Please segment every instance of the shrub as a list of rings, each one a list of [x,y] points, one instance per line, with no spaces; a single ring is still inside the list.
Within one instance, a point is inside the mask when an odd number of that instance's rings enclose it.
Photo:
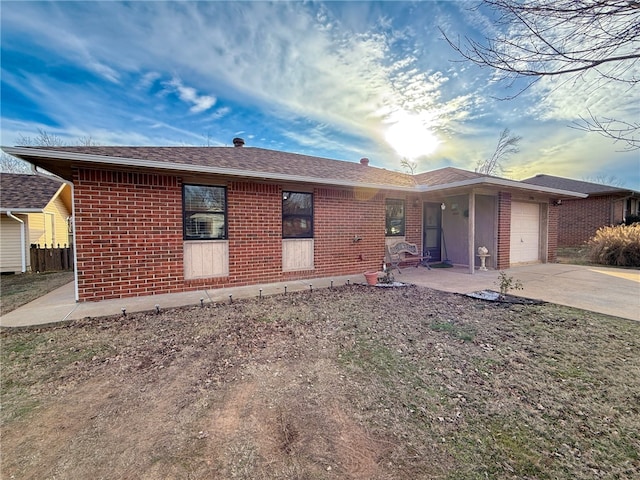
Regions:
[[[509,290],[513,289],[518,290],[523,289],[523,286],[520,280],[519,280],[507,275],[504,271],[500,271],[498,281],[496,282],[500,289],[501,298],[508,294]]]
[[[599,264],[617,266],[636,267],[640,267],[640,224],[636,224],[632,225],[620,225],[600,228],[596,233],[594,237],[589,240],[588,244],[590,261]]]

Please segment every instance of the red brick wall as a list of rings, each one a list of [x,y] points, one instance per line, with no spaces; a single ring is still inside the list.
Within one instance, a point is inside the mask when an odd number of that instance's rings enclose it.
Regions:
[[[282,190],[279,186],[270,184],[259,184],[240,181],[229,182],[227,191],[228,207],[229,269],[229,277],[226,282],[231,285],[242,285],[282,281]]]
[[[511,194],[506,192],[500,192],[498,195],[498,248],[496,263],[496,270],[502,270],[510,268],[510,245],[511,223]]]
[[[407,242],[417,244],[421,253],[422,250],[422,203],[423,203],[419,197],[414,195],[409,195],[406,199],[406,224],[405,237]]]
[[[558,246],[562,247],[577,246],[582,245],[590,239],[600,227],[614,224],[616,221],[613,215],[612,204],[613,200],[611,196],[599,196],[582,199],[564,200],[558,208]]]
[[[384,234],[385,210],[383,194],[370,190],[351,190],[333,189],[329,187],[319,187],[314,190],[315,252],[315,275],[320,276],[343,274],[362,273],[368,270],[381,271],[384,255]],[[288,277],[300,277],[294,272],[289,272]],[[354,243],[354,236],[362,239]]]
[[[79,295],[81,300],[87,301],[179,291],[184,288],[183,274],[182,217],[181,183],[178,178],[166,175],[74,169],[74,180],[76,244]]]
[[[282,188],[278,185],[231,180],[227,185],[229,255],[229,276],[221,278],[184,280],[182,216],[182,179],[169,175],[75,169],[74,174],[74,188],[77,264],[80,301],[89,301],[200,289],[264,283],[317,276],[360,274],[367,270],[380,270],[384,254],[384,194],[373,190],[358,190],[318,187],[314,190],[314,210],[315,270],[282,273]],[[416,242],[415,233],[420,231],[420,207],[407,204],[407,240]],[[360,237],[361,241],[353,242],[354,236]]]
[[[548,241],[547,248],[547,262],[552,263],[557,262],[558,233],[558,228],[559,210],[561,206],[555,206],[551,200],[548,206],[548,228],[547,237]]]

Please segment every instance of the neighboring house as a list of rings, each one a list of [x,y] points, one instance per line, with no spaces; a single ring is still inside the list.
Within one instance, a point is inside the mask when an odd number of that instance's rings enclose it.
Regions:
[[[358,274],[381,269],[386,244],[403,240],[417,244],[432,255],[434,262],[446,260],[467,267],[472,274],[478,265],[477,247],[487,246],[490,256],[487,266],[503,270],[516,263],[555,261],[557,214],[556,199],[583,195],[450,168],[414,175],[369,166],[367,158],[356,163],[243,146],[242,139],[234,139],[234,147],[11,147],[4,150],[73,183],[77,289],[79,301],[85,301],[342,275]]]
[[[640,215],[640,192],[623,188],[541,174],[521,181],[525,183],[557,189],[578,192],[585,194],[586,198],[564,197],[559,197],[561,204],[558,209],[559,222],[558,229],[558,246],[563,247],[581,246],[591,239],[599,228],[623,223],[627,217]]]
[[[42,247],[67,246],[71,244],[70,231],[70,221],[72,209],[72,201],[71,186],[52,176],[2,173],[0,179],[0,265],[2,273],[12,272],[16,273],[28,271],[30,267],[29,246],[36,243]]]

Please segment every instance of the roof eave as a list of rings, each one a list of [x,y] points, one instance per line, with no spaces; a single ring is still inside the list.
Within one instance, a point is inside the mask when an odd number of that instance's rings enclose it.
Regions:
[[[8,212],[20,214],[40,213],[44,213],[44,209],[40,208],[41,209],[35,208],[11,208],[3,207],[1,208],[0,209],[0,213],[6,214]]]
[[[476,178],[455,182],[432,186],[423,185],[418,187],[420,191],[426,193],[465,187],[470,188],[478,186],[503,187],[537,192],[565,198],[587,198],[586,194],[558,189],[529,184],[511,180],[494,177],[480,177]]]
[[[88,163],[100,165],[110,165],[139,168],[147,168],[188,173],[202,173],[259,179],[264,180],[274,180],[301,183],[312,183],[324,185],[391,190],[410,192],[416,192],[416,186],[402,186],[390,184],[383,184],[314,177],[259,171],[250,171],[239,169],[205,166],[146,160],[124,157],[117,157],[75,153],[69,152],[20,147],[1,147],[5,152],[27,161],[31,158],[47,158]]]
[[[31,147],[1,147],[5,152],[27,161],[31,158],[46,158],[89,163],[99,165],[112,165],[125,167],[144,168],[191,173],[202,173],[268,180],[283,181],[299,183],[312,183],[324,185],[391,190],[396,191],[430,193],[454,188],[471,187],[484,185],[488,186],[509,188],[542,193],[565,198],[587,198],[587,194],[546,187],[495,177],[481,177],[433,186],[422,185],[410,186],[402,186],[390,184],[383,184],[324,178],[237,169],[163,162],[124,157],[119,157],[85,154],[53,150],[43,150]]]

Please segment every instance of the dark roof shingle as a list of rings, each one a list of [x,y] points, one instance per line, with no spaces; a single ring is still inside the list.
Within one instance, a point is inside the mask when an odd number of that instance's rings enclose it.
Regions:
[[[60,188],[63,183],[58,180],[38,175],[3,173],[0,176],[0,208],[7,210],[13,209],[17,210],[22,209],[44,209],[56,193]]]
[[[487,177],[485,175],[452,167],[446,167],[440,169],[415,175],[414,180],[420,185],[432,186],[449,184],[481,177]]]
[[[33,147],[39,150],[49,150],[80,155],[88,155],[158,162],[170,165],[205,167],[228,169],[255,174],[261,173],[277,175],[290,175],[306,177],[310,179],[335,180],[383,186],[388,185],[413,188],[416,184],[411,175],[348,161],[337,160],[253,147],[126,147],[110,146],[106,147],[96,146],[87,147],[81,146],[72,147]]]
[[[589,182],[576,180],[544,174],[540,174],[533,177],[520,181],[528,184],[541,186],[592,195],[613,194],[625,194],[633,191],[628,189]]]

